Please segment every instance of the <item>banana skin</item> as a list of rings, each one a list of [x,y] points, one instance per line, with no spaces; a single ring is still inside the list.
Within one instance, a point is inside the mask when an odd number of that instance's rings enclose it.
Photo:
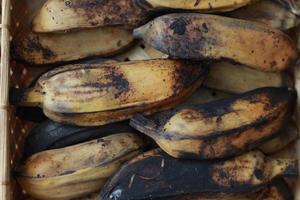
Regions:
[[[254,2],[253,0],[202,0],[198,1],[192,0],[185,0],[184,2],[180,0],[166,0],[162,1],[156,0],[121,0],[117,1],[113,0],[100,1],[94,0],[69,0],[65,1],[55,0],[47,0],[33,20],[33,30],[36,32],[52,32],[69,30],[74,29],[110,26],[116,26],[116,25],[134,28],[142,25],[156,16],[165,13],[175,11],[179,9],[188,12],[222,12],[236,9]]]
[[[111,62],[99,64],[85,64],[69,65],[52,70],[40,77],[35,86],[26,90],[12,90],[10,97],[13,104],[27,106],[38,106],[43,108],[44,114],[54,121],[69,124],[88,126],[104,125],[105,124],[128,119],[134,114],[138,112],[149,114],[173,107],[183,100],[200,86],[208,71],[207,65],[187,61],[166,59],[124,62]]]
[[[297,161],[294,159],[271,159],[264,156],[261,152],[257,151],[250,152],[240,156],[227,160],[203,161],[181,160],[176,159],[169,156],[160,150],[156,149],[138,156],[127,163],[107,182],[100,193],[101,200],[122,200],[149,199],[173,197],[178,195],[207,193],[218,194],[222,193],[229,194],[238,194],[258,191],[264,187],[275,178],[289,176],[298,176],[298,170]]]
[[[295,62],[298,57],[298,52],[293,42],[287,35],[280,31],[260,23],[237,19],[214,15],[190,13],[178,13],[165,15],[157,18],[143,26],[134,30],[134,34],[135,38],[143,39],[147,43],[156,49],[175,58],[198,60],[229,60],[232,62],[242,64],[259,70],[266,71],[276,72],[285,70]]]
[[[137,135],[130,133],[122,133],[118,134],[67,147],[59,149],[44,151],[33,155],[25,161],[24,165],[19,168],[17,174],[18,174],[17,179],[24,190],[31,196],[38,199],[53,200],[58,200],[78,198],[99,190],[109,177],[119,169],[123,163],[137,155],[146,146],[146,142]]]
[[[278,134],[281,129],[290,119],[296,98],[295,91],[287,88],[276,88],[268,87],[254,90],[225,99],[215,101],[202,104],[175,109],[156,115],[153,120],[145,118],[141,115],[136,115],[130,120],[130,125],[155,140],[158,145],[166,152],[170,155],[176,158],[199,159],[206,159],[225,158],[240,154],[243,152],[254,149]]]

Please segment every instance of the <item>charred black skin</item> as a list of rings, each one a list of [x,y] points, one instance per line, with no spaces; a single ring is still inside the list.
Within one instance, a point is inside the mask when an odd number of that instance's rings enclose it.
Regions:
[[[120,122],[106,125],[102,126],[92,127],[84,127],[62,124],[48,120],[36,126],[30,133],[25,142],[24,149],[24,157],[26,158],[34,154],[45,150],[61,148],[77,144],[91,140],[103,137],[113,134],[125,132],[131,132],[135,133],[136,131],[130,127],[128,121]]]
[[[223,186],[212,179],[213,173],[213,169],[212,165],[217,164],[223,164],[223,160],[198,161],[188,160],[179,160],[169,156],[161,150],[157,150],[156,154],[143,159],[125,164],[105,185],[100,193],[101,200],[134,200],[153,199],[170,197],[187,194],[191,194],[212,193],[212,194],[225,193],[235,194],[252,192],[257,191],[263,188],[265,183],[260,185],[254,185],[249,182],[230,182],[230,186]],[[297,163],[289,168],[283,173],[286,175],[297,175],[298,173]],[[257,179],[263,178],[260,173],[254,173]],[[225,180],[228,174],[224,174],[224,178]]]
[[[21,119],[37,123],[40,123],[48,119],[44,114],[42,109],[38,107],[17,107],[16,110],[16,116],[17,116]]]

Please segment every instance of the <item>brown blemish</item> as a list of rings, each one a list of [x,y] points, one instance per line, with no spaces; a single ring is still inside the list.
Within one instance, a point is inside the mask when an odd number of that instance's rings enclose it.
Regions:
[[[132,0],[121,0],[123,1],[107,0],[96,1],[90,0],[85,0],[81,1],[77,0],[72,3],[71,8],[73,8],[75,12],[79,12],[81,16],[84,10],[84,15],[88,18],[88,22],[93,26],[99,26],[126,25],[134,27],[141,25],[146,22],[148,18],[148,14],[145,10],[141,8],[136,6]]]

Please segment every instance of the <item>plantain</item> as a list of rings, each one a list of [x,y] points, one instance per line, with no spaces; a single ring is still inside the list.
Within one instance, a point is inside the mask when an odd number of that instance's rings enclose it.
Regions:
[[[233,62],[238,63],[254,68],[265,71],[282,71],[292,64],[297,59],[298,53],[295,46],[291,40],[287,35],[276,29],[271,28],[260,23],[213,15],[195,14],[170,14],[159,17],[145,25],[139,28],[134,30],[134,34],[135,38],[141,38],[156,49],[173,57],[178,58],[198,60],[204,60],[208,59],[217,60],[229,60]]]
[[[129,121],[119,122],[102,126],[92,127],[85,127],[75,126],[57,123],[50,120],[48,120],[34,127],[30,132],[25,141],[23,153],[23,157],[28,157],[36,153],[47,150],[61,148],[95,139],[113,134],[127,132],[135,133],[135,130],[129,126]]]
[[[188,106],[175,109],[161,113],[152,120],[146,118],[141,115],[135,115],[131,120],[129,124],[141,132],[154,139],[161,148],[170,155],[176,158],[199,159],[211,159],[228,157],[240,154],[245,151],[251,150],[256,148],[262,143],[275,136],[290,118],[296,98],[295,91],[287,88],[261,88],[242,94],[236,95],[230,98],[215,101],[194,106]]]
[[[105,27],[93,29],[85,30],[63,34],[36,34],[31,32],[23,33],[13,39],[13,52],[12,54],[16,59],[23,60],[29,63],[38,65],[43,64],[50,64],[75,60],[93,56],[109,56],[118,53],[126,48],[133,42],[132,31],[120,28],[121,27]]]
[[[166,198],[180,195],[208,193],[217,194],[223,193],[228,194],[238,194],[252,192],[261,189],[272,180],[277,177],[298,176],[298,171],[297,160],[293,159],[271,159],[266,157],[258,151],[254,151],[231,159],[226,161],[222,160],[206,161],[178,160],[169,156],[160,150],[154,150],[138,156],[127,163],[105,184],[100,193],[102,200],[112,199],[117,200],[153,199],[158,198],[166,199]]]
[[[119,169],[124,162],[130,159],[138,153],[146,144],[141,138],[134,134],[130,133],[122,133],[110,136],[99,139],[64,148],[46,151],[35,154],[26,160],[25,164],[20,167],[17,178],[23,189],[31,196],[38,199],[70,199],[80,197],[99,190],[105,182],[115,171]]]
[[[232,64],[229,62],[216,62],[211,64],[211,69],[206,79],[203,84],[206,87],[223,91],[230,93],[241,93],[245,92],[262,87],[272,87],[293,86],[292,82],[292,78],[286,73],[282,73],[264,72],[249,68],[243,65]]]
[[[295,27],[299,24],[299,20],[297,16],[292,13],[287,9],[274,0],[264,0],[252,4],[252,5],[247,6],[231,12],[226,15],[235,18],[253,21],[260,22],[268,25],[274,28],[285,30]]]
[[[191,0],[184,1],[176,0],[166,0],[162,1],[156,0],[121,0],[117,1],[111,0],[100,1],[94,0],[67,0],[63,1],[57,0],[48,0],[42,7],[36,16],[33,21],[33,30],[36,32],[50,32],[74,29],[120,25],[130,27],[137,27],[145,23],[158,14],[168,12],[179,9],[187,11],[204,12],[217,12],[233,10],[251,3],[254,0],[203,0],[199,1]]]
[[[103,125],[109,123],[128,119],[135,113],[139,112],[149,114],[173,107],[194,91],[202,83],[203,79],[207,73],[207,64],[201,66],[197,63],[177,60],[159,59],[155,60],[124,62],[112,62],[100,64],[94,64],[70,65],[52,70],[45,74],[39,79],[34,87],[26,90],[12,90],[10,97],[12,103],[25,106],[39,106],[43,108],[45,115],[54,121],[79,125],[88,126]]]

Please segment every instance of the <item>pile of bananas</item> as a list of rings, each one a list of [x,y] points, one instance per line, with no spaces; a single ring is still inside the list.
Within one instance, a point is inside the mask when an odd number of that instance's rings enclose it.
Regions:
[[[298,9],[294,2],[287,0],[274,1],[270,0],[77,0],[47,0],[33,20],[31,33],[13,39],[13,56],[19,61],[25,61],[40,67],[59,66],[43,74],[28,88],[13,88],[9,97],[12,104],[22,107],[40,107],[47,119],[31,130],[24,143],[23,158],[15,170],[16,179],[27,195],[34,199],[49,200],[93,199],[104,200],[140,200],[144,199],[191,200],[223,199],[232,200],[293,200],[292,181],[298,174],[298,161],[293,158],[275,157],[275,153],[287,147],[298,138],[298,131],[293,119],[297,96],[291,74],[299,56],[294,35],[289,34],[290,30],[298,26]],[[146,45],[160,52],[156,58],[127,61],[115,60],[77,61],[92,56],[111,56],[125,50],[136,40],[142,40]],[[34,109],[25,115],[34,115]]]

